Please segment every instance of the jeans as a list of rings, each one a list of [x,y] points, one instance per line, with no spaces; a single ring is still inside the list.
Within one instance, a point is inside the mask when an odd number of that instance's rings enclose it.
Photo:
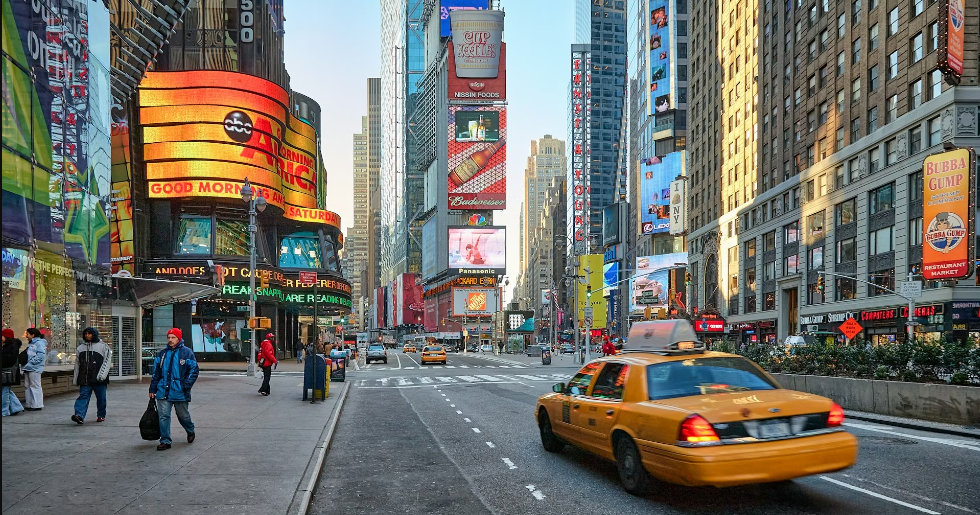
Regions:
[[[34,408],[38,409],[43,408],[43,393],[41,385],[41,372],[24,371],[25,383],[25,404],[27,408]]]
[[[172,402],[167,400],[157,399],[156,398],[160,427],[160,442],[164,444],[172,444],[170,432],[171,424],[171,406],[176,412],[178,421],[188,434],[195,433],[195,428],[189,412],[189,402]]]
[[[262,367],[263,375],[263,381],[261,386],[258,392],[271,393],[270,386],[270,381],[272,369],[271,365]]]
[[[74,414],[84,420],[88,410],[91,396],[94,391],[97,401],[97,418],[106,418],[106,410],[107,402],[106,398],[107,388],[108,384],[97,384],[90,386],[80,386],[79,395],[74,405]]]
[[[20,401],[12,391],[10,386],[2,386],[2,416],[5,417],[23,411],[24,408]]]

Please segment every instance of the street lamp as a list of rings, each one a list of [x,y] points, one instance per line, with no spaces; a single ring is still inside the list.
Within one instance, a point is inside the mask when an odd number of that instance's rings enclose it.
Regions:
[[[248,178],[246,177],[241,192],[242,199],[249,207],[249,212],[250,258],[249,321],[251,326],[254,322],[256,315],[256,295],[255,286],[256,264],[256,250],[255,237],[257,228],[256,223],[257,212],[264,212],[267,206],[267,202],[263,196],[253,195],[253,191]],[[250,328],[251,335],[249,349],[247,375],[255,376],[256,372],[254,360],[255,350],[256,328]]]

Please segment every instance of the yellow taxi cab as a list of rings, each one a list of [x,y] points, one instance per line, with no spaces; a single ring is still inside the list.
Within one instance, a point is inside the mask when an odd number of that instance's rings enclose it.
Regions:
[[[567,382],[554,385],[553,392],[539,397],[535,413],[543,446],[548,452],[559,452],[568,444],[614,461],[624,488],[632,494],[643,494],[653,487],[655,479],[686,486],[726,486],[781,481],[808,475],[834,472],[854,465],[858,451],[857,438],[842,429],[844,410],[828,398],[781,388],[776,381],[752,361],[740,356],[706,350],[686,320],[639,322],[631,328],[626,352],[589,362]]]
[[[441,345],[428,345],[423,348],[421,358],[421,364],[424,365],[428,363],[440,363],[444,365],[447,363],[447,358],[445,350]]]
[[[417,352],[417,349],[415,345],[411,344],[405,344],[403,347],[403,353],[413,353]]]

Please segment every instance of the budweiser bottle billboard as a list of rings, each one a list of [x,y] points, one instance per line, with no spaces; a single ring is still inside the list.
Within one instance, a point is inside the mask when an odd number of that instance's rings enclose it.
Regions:
[[[457,78],[496,78],[498,73],[503,26],[504,12],[495,10],[451,10],[450,15]]]

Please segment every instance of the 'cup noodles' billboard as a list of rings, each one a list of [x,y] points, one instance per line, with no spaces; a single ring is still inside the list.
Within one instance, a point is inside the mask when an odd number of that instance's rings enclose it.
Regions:
[[[504,12],[496,10],[452,10],[450,16],[457,78],[496,78],[498,73]]]

